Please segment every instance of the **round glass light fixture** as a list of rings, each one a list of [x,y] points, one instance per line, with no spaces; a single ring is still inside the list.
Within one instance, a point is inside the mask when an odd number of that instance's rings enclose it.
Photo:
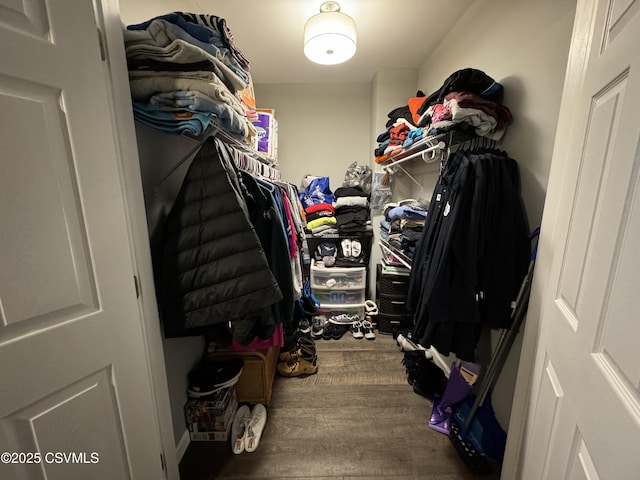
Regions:
[[[357,34],[355,21],[347,15],[340,12],[340,7],[338,3],[332,1],[328,1],[321,4],[320,13],[313,16],[304,24],[304,52],[306,57],[313,62],[325,65],[339,64],[348,60],[355,54],[357,43]]]

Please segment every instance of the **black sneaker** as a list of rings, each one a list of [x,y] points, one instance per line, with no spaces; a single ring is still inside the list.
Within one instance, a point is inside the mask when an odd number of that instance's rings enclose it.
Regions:
[[[334,328],[339,327],[338,325],[328,322],[324,325],[322,336],[323,340],[329,340],[333,338],[333,334]]]
[[[309,334],[311,331],[311,325],[308,319],[307,318],[303,318],[303,319],[299,321],[298,328],[301,333],[305,334]]]
[[[334,340],[338,340],[342,338],[346,332],[350,330],[351,325],[347,325],[333,324],[332,333],[332,337]]]

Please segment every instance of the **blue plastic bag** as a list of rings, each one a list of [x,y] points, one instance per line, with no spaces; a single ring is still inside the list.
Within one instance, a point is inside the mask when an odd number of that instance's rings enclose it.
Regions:
[[[304,208],[317,204],[324,203],[328,203],[330,204],[334,202],[335,198],[329,186],[329,177],[317,177],[319,178],[314,178],[300,195],[300,200]]]

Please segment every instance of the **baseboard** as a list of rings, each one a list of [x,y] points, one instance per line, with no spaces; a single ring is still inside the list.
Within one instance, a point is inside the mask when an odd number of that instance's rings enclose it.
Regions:
[[[181,437],[176,446],[176,453],[178,462],[180,462],[186,451],[190,443],[190,435],[188,429],[185,429]]]

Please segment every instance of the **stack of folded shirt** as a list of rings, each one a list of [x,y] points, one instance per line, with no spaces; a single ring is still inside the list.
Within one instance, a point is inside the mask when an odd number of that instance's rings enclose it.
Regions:
[[[334,206],[336,214],[337,226],[340,233],[354,234],[361,233],[371,230],[370,221],[370,207],[367,193],[359,186],[353,187],[340,187],[334,192],[335,198]]]
[[[337,220],[335,216],[336,212],[332,204],[328,203],[316,203],[305,208],[305,214],[307,222],[307,229],[315,236],[325,236],[337,234],[338,230],[336,227]]]
[[[140,24],[128,26],[124,33],[125,48],[130,78],[134,116],[140,122],[168,133],[180,134],[186,131],[196,135],[202,134],[212,120],[230,135],[249,143],[256,133],[255,129],[247,119],[248,106],[241,99],[241,92],[249,92],[251,85],[248,62],[240,50],[235,46],[232,35],[224,19],[213,15],[198,15],[187,13],[175,12],[154,18]]]
[[[416,245],[422,234],[427,214],[427,205],[422,202],[411,199],[401,201],[399,204],[387,204],[385,211],[385,219],[390,226],[388,242],[403,252],[407,257],[412,258]]]

